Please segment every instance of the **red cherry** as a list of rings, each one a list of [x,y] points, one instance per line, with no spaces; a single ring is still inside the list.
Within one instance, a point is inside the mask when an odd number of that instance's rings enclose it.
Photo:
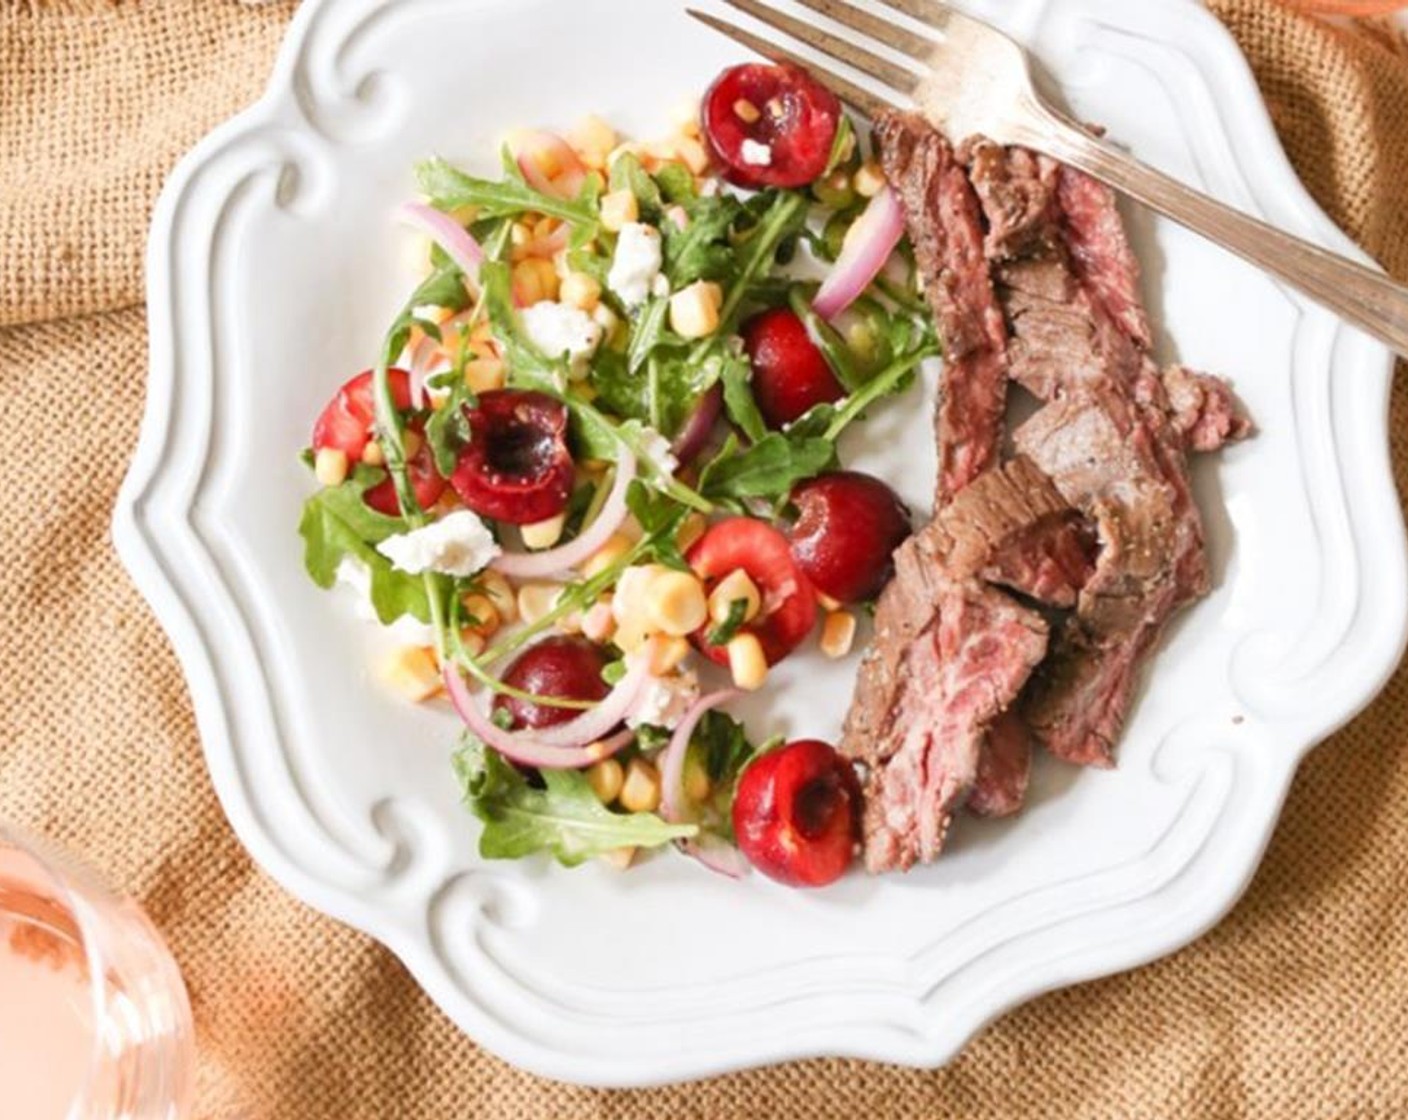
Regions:
[[[512,524],[530,524],[556,516],[566,508],[573,488],[574,466],[566,440],[568,414],[565,406],[550,396],[536,391],[496,390],[479,395],[477,407],[466,409],[471,431],[470,441],[463,448],[450,481],[467,507],[481,515]]]
[[[841,602],[856,602],[876,598],[893,573],[892,553],[911,535],[909,513],[897,494],[881,480],[859,472],[832,472],[801,483],[792,491],[791,502],[799,509],[799,516],[789,529],[792,551],[799,565],[820,592]]]
[[[365,371],[347,381],[327,404],[315,423],[311,440],[314,450],[333,449],[343,451],[353,463],[360,461],[370,440],[375,417],[373,371]],[[388,381],[395,407],[402,412],[410,407],[409,375],[405,370],[388,369]]]
[[[423,425],[417,421],[412,421],[406,427],[407,433],[413,433],[421,439],[421,446],[407,464],[408,475],[418,504],[423,511],[436,503],[446,489],[447,483],[435,465],[433,453],[423,437]],[[394,481],[389,477],[366,491],[364,498],[367,505],[386,516],[399,516],[401,512],[399,499],[396,493]]]
[[[816,621],[816,599],[812,585],[795,560],[785,537],[770,525],[748,517],[733,517],[715,524],[689,549],[686,560],[709,588],[734,571],[742,569],[757,587],[763,602],[760,614],[740,630],[756,635],[770,666],[783,659],[804,640]],[[710,623],[692,636],[696,646],[716,664],[728,665],[727,647],[708,644],[707,635]]]
[[[851,861],[859,835],[861,790],[852,765],[825,742],[804,739],[760,756],[742,773],[731,812],[738,848],[762,873],[784,884],[801,887],[821,887],[841,878]]]
[[[742,326],[741,332],[752,367],[752,389],[762,415],[770,427],[778,429],[796,420],[817,404],[838,402],[846,393],[822,353],[812,340],[802,320],[789,308],[778,308],[755,315]]]
[[[701,125],[708,144],[730,181],[745,188],[777,187],[796,188],[810,184],[826,171],[841,118],[841,104],[835,95],[799,67],[763,64],[744,64],[724,70],[704,97]]]
[[[582,637],[552,636],[528,648],[515,659],[503,676],[504,683],[524,692],[561,699],[598,702],[611,691],[601,675],[608,661],[599,647]],[[494,711],[508,711],[513,729],[537,729],[565,722],[581,714],[580,710],[539,704],[501,695],[495,699]]]

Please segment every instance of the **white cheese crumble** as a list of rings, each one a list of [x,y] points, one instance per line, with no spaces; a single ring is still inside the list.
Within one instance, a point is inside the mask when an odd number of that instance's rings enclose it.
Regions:
[[[744,163],[751,166],[766,167],[772,165],[772,153],[770,147],[746,137],[741,144],[741,156]]]
[[[589,362],[603,338],[603,328],[587,312],[559,302],[541,301],[521,311],[521,320],[528,338],[543,354],[551,358],[567,357],[573,378],[585,376]]]
[[[667,676],[651,678],[634,713],[627,717],[627,725],[633,729],[647,723],[673,731],[701,695],[697,676],[692,670]]]
[[[413,574],[432,571],[457,577],[470,577],[486,567],[501,551],[488,529],[475,513],[464,510],[454,512],[420,529],[390,537],[377,546],[379,552],[390,560],[397,569]]]
[[[671,293],[671,288],[668,278],[662,273],[656,275],[651,284],[651,294],[657,297],[668,297]]]
[[[653,282],[660,271],[663,260],[661,235],[654,227],[639,222],[626,224],[620,232],[611,268],[607,280],[608,287],[630,308],[644,303],[651,291]]]
[[[670,441],[655,429],[647,425],[642,425],[637,443],[640,454],[663,476],[672,476],[679,466],[679,462],[672,451]]]

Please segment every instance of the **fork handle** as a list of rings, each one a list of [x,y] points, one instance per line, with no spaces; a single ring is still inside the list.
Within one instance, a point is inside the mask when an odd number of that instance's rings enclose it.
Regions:
[[[1065,122],[1050,117],[1038,134],[1018,141],[1085,172],[1187,228],[1210,239],[1279,278],[1393,348],[1399,354],[1408,358],[1408,288],[1378,271],[1290,235],[1219,202],[1126,155]]]

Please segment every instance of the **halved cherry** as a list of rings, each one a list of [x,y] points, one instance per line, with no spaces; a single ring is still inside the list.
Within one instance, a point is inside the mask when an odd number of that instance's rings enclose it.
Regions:
[[[374,392],[374,372],[369,370],[349,379],[338,391],[317,419],[312,433],[312,445],[315,451],[330,448],[344,452],[352,462],[360,461],[371,438],[375,417]],[[394,368],[387,371],[394,407],[403,411],[410,407],[410,385],[407,371]]]
[[[842,471],[826,473],[797,485],[790,498],[800,514],[788,533],[797,562],[820,592],[841,602],[858,602],[876,597],[893,573],[892,553],[912,534],[909,512],[897,494],[880,479],[858,472]]]
[[[511,524],[530,524],[556,516],[566,508],[572,489],[575,468],[567,443],[568,410],[562,403],[541,392],[518,390],[495,390],[479,395],[477,407],[465,409],[472,435],[460,454],[450,482],[467,507],[481,515]]]
[[[778,429],[799,418],[816,404],[838,402],[846,393],[821,351],[812,340],[802,320],[790,308],[778,308],[759,313],[742,325],[741,333],[752,367],[752,389],[760,411],[769,426]]]
[[[553,636],[529,647],[515,659],[503,676],[504,683],[523,692],[560,699],[595,701],[603,699],[611,689],[601,675],[608,661],[601,648],[582,637]],[[580,715],[580,710],[534,703],[507,696],[499,696],[494,703],[494,711],[508,711],[512,729],[539,729],[567,721]]]
[[[737,570],[743,570],[757,587],[763,601],[759,615],[741,629],[756,636],[770,665],[782,660],[804,640],[816,622],[816,592],[792,554],[786,538],[769,524],[747,517],[733,517],[714,524],[689,550],[686,559],[710,590],[720,580]],[[728,665],[727,648],[707,642],[708,624],[691,637],[701,652],[719,665]]]
[[[843,111],[837,97],[798,66],[745,63],[723,71],[705,96],[702,112],[702,130],[715,157],[723,164],[728,180],[746,188],[774,187],[793,188],[805,186],[819,178],[827,167]]]
[[[748,766],[741,776],[732,809],[732,819],[739,848],[754,866],[769,877],[791,886],[820,887],[839,879],[851,862],[859,835],[861,792],[852,764],[825,742],[804,739],[765,754]]]
[[[446,489],[447,483],[435,465],[433,454],[423,437],[423,426],[418,420],[406,424],[406,437],[418,445],[407,463],[407,471],[417,503],[424,510],[435,504]],[[366,504],[375,510],[388,516],[400,516],[401,508],[393,480],[389,477],[366,491],[364,498]]]

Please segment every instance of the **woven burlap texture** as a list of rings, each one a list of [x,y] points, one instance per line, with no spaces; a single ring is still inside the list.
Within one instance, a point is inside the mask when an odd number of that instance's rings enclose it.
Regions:
[[[0,815],[73,845],[141,900],[168,937],[189,984],[199,1028],[198,1115],[203,1119],[754,1117],[1400,1117],[1408,1115],[1408,682],[1400,673],[1373,707],[1305,763],[1261,872],[1235,912],[1203,940],[1152,967],[1044,997],[998,1021],[947,1070],[925,1073],[850,1061],[813,1061],[681,1087],[629,1093],[567,1088],[518,1072],[480,1051],[436,1010],[387,951],[295,902],[253,866],[224,821],[205,773],[187,693],[167,642],[115,559],[107,531],[113,500],[135,443],[147,372],[141,264],[149,213],[163,176],[196,138],[259,94],[293,5],[222,0],[0,0],[0,463],[7,464],[0,530],[5,569],[0,609]],[[1292,156],[1321,204],[1395,273],[1408,277],[1408,69],[1385,49],[1289,14],[1266,0],[1216,0],[1215,7],[1248,52]],[[1396,468],[1408,478],[1408,390],[1393,394]]]

